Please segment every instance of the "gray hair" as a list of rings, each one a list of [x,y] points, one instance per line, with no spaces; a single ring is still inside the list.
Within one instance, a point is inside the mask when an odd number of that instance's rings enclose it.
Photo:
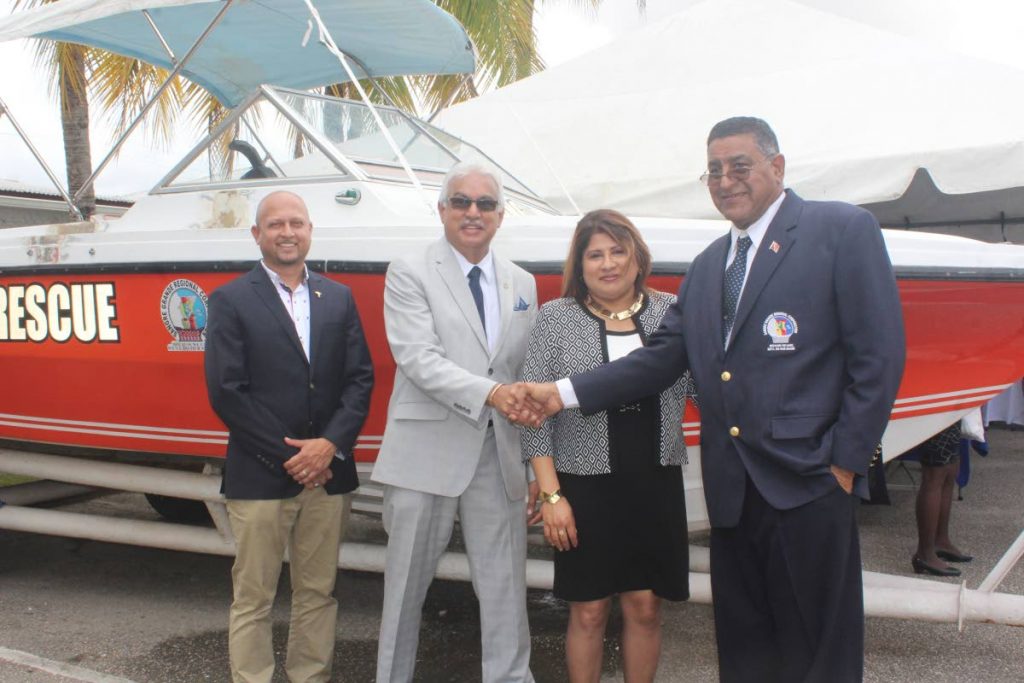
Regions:
[[[480,159],[459,161],[449,169],[442,182],[438,202],[446,207],[452,182],[469,175],[477,174],[490,178],[497,188],[495,200],[497,200],[499,209],[504,209],[504,197],[502,177],[502,172],[490,162]]]
[[[768,158],[780,153],[777,137],[769,125],[763,120],[759,118],[746,116],[738,116],[726,119],[715,124],[708,137],[707,144],[710,145],[714,140],[737,135],[749,134],[753,135],[760,151]]]

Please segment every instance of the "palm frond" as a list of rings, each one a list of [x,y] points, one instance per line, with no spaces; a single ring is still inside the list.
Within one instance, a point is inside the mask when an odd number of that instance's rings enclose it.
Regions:
[[[152,96],[167,78],[168,72],[161,68],[136,60],[107,52],[95,56],[90,79],[90,86],[103,113],[113,121],[117,134],[122,133],[138,115]],[[182,81],[176,77],[155,104],[155,108],[148,113],[146,130],[150,140],[168,146],[172,141],[174,123],[182,104]]]
[[[436,4],[456,17],[466,29],[477,51],[478,63],[475,88],[479,90],[492,86],[506,85],[543,69],[543,62],[536,50],[536,36],[533,23],[534,0],[435,0]],[[450,78],[428,77],[426,81],[427,90],[423,93],[425,102],[435,105],[442,103],[453,87]]]

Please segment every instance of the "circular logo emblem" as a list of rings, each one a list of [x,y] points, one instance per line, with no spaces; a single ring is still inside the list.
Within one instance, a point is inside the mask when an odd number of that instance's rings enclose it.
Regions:
[[[161,297],[161,313],[164,326],[173,339],[168,345],[168,351],[203,351],[205,347],[205,334],[207,322],[207,295],[199,285],[187,279],[178,279],[169,283],[165,288]]]
[[[771,343],[768,348],[769,351],[790,351],[795,349],[794,345],[790,343],[790,338],[798,332],[798,326],[794,317],[784,312],[775,312],[766,318],[762,327],[763,334],[771,337]]]

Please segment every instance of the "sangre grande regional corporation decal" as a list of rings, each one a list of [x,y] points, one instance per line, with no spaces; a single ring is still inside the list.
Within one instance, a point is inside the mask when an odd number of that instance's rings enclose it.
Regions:
[[[795,345],[790,342],[791,337],[797,333],[799,329],[795,318],[790,314],[783,312],[774,312],[765,319],[762,326],[763,335],[770,337],[771,341],[767,348],[768,351],[795,351]]]
[[[161,315],[166,329],[173,339],[166,348],[170,351],[195,351],[200,352],[204,350],[207,321],[207,295],[199,285],[188,279],[176,279],[166,286],[161,297]]]

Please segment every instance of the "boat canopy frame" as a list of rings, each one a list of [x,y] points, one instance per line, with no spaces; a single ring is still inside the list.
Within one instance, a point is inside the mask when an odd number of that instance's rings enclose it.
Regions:
[[[236,0],[223,0],[220,9],[179,60],[166,37],[149,11],[150,7],[139,7],[140,3],[123,3],[124,11],[135,10],[140,12],[172,67],[167,77],[146,102],[129,125],[117,138],[106,156],[74,195],[64,198],[73,213],[81,215],[75,203],[105,169],[177,76],[182,75],[196,53],[223,20],[231,8],[236,5]],[[343,68],[345,78],[333,78],[333,82],[352,82],[370,111],[413,185],[419,189],[427,205],[431,204],[402,151],[392,140],[374,105],[359,82],[360,78],[350,64],[355,64],[365,77],[377,88],[372,70],[361,60],[338,47],[312,0],[297,0],[307,6],[310,16],[300,47],[304,49],[315,24],[319,33],[319,42],[336,58]],[[85,19],[81,26],[119,15],[115,12],[106,12],[93,0],[72,0],[62,3],[59,7],[45,6],[34,10],[28,27],[15,25],[14,30],[5,33],[3,25],[12,23],[10,19],[0,23],[0,39],[29,36],[48,37],[59,40],[77,24],[60,22],[60,11]],[[356,164],[343,160],[342,155],[316,133],[300,123],[294,112],[279,100],[275,104],[292,123],[302,128],[333,163],[357,178],[364,179]],[[464,29],[449,15],[427,0],[422,0],[420,10],[435,14],[439,12],[457,26],[471,56],[466,64],[450,60],[443,73],[471,73],[475,68],[476,57],[475,50]],[[211,0],[148,0],[153,9],[165,9],[175,6],[203,5]],[[427,135],[456,160],[460,158],[425,130],[419,122],[397,107],[393,108],[421,133]],[[257,91],[247,96],[234,110],[244,109],[260,93],[274,101],[266,84],[261,84]],[[92,41],[76,38],[75,42],[111,50],[112,46],[97,39]],[[44,162],[36,155],[63,195],[68,195]],[[282,3],[286,0],[260,0],[261,7]],[[196,148],[183,162],[186,166],[195,158]],[[140,59],[127,48],[123,51],[113,51]],[[223,102],[225,96],[203,86]],[[185,167],[180,164],[173,169],[179,173]],[[146,60],[160,67],[165,66],[152,59]],[[157,186],[163,185],[167,180],[166,175]],[[222,135],[226,127],[217,126]],[[395,71],[386,75],[403,75]],[[407,75],[417,73],[414,67]],[[361,7],[367,3],[353,2]],[[437,59],[438,55],[432,53],[431,58]],[[516,179],[517,184],[527,187]]]
[[[0,119],[6,114],[18,136],[26,146],[31,154],[50,180],[69,208],[72,215],[79,221],[83,221],[84,217],[81,211],[54,172],[22,128],[4,101],[0,97]]]
[[[180,75],[195,53],[222,20],[229,9],[236,0],[225,0],[224,5],[183,56],[180,61],[175,60],[173,53],[156,25],[147,13],[145,16],[152,29],[156,34],[159,41],[165,48],[176,63],[164,81],[151,96],[133,120],[117,139],[111,149],[83,184],[73,197],[74,202],[80,200],[82,195],[94,182],[120,150],[129,137],[142,122],[148,113],[167,90],[175,78]]]

